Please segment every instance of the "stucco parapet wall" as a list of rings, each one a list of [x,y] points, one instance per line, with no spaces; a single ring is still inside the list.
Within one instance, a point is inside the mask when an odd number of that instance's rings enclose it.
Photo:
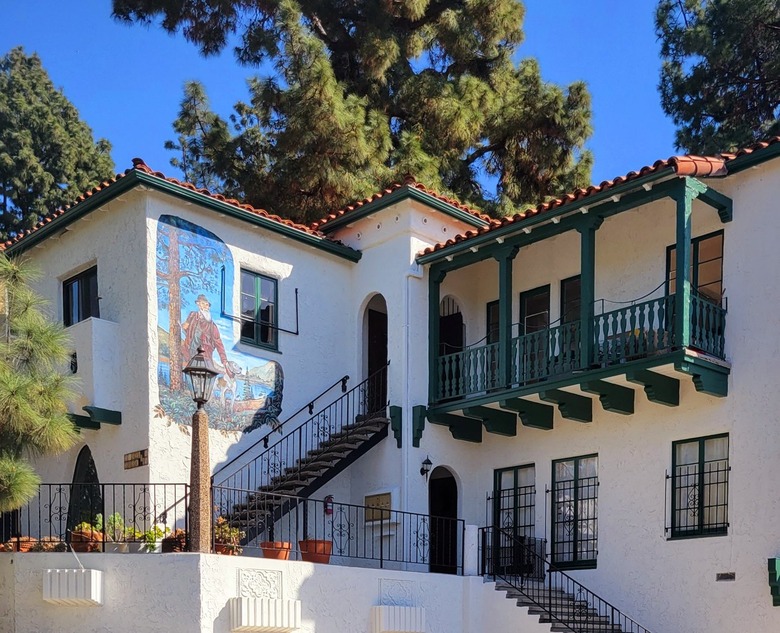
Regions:
[[[43,600],[49,603],[64,606],[78,607],[101,606],[103,602],[103,572],[95,569],[46,569],[43,573]]]
[[[229,604],[231,616],[231,631],[236,632],[250,631],[264,633],[287,633],[299,629],[301,625],[301,600],[284,600],[276,598],[260,598],[238,597],[230,599]]]

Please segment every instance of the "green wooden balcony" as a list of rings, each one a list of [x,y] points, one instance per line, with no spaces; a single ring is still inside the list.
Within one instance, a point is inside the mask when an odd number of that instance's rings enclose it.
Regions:
[[[582,322],[574,321],[510,339],[509,371],[502,370],[499,343],[470,347],[459,352],[438,356],[435,365],[435,401],[432,406],[479,399],[480,404],[501,400],[511,391],[523,396],[538,391],[548,391],[561,387],[627,373],[634,367],[641,370],[670,363],[682,366],[691,361],[707,364],[709,360],[724,361],[726,310],[700,296],[692,296],[690,302],[690,327],[685,334],[688,339],[680,344],[675,340],[675,295],[668,295],[627,306],[595,316],[590,328],[584,328]],[[591,345],[582,345],[586,331],[592,334]],[[590,348],[586,358],[583,350]]]

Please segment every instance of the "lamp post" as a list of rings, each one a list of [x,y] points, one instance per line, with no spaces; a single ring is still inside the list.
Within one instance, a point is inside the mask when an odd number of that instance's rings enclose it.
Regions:
[[[204,349],[200,346],[195,354],[183,370],[189,381],[193,399],[197,404],[197,409],[192,418],[192,435],[190,489],[190,551],[207,553],[211,551],[211,512],[209,444],[208,439],[208,417],[203,407],[211,396],[217,372],[210,368],[204,353]]]

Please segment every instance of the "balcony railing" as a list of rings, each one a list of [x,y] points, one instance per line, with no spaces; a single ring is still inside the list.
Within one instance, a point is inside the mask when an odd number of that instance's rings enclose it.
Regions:
[[[268,546],[265,542],[287,544],[292,558],[300,558],[302,541],[317,541],[320,549],[330,551],[331,562],[336,564],[459,574],[463,572],[463,548],[464,520],[344,503],[328,498],[321,500],[252,490],[213,486],[212,493],[215,510],[229,525],[256,536],[250,542],[241,544],[245,554],[256,555],[259,549]]]
[[[512,338],[510,352],[509,384],[503,384],[500,364],[499,343],[471,347],[455,353],[439,356],[435,366],[436,394],[438,403],[501,389],[517,388],[554,377],[561,377],[576,371],[608,367],[668,353],[678,347],[674,332],[675,318],[675,295],[668,295],[621,308],[595,316],[592,326],[591,358],[582,359],[582,337],[584,330],[580,321],[570,322]],[[688,346],[720,359],[724,359],[726,310],[702,297],[693,295],[691,299],[691,322]]]
[[[16,551],[65,551],[71,548],[83,552],[99,551],[116,552],[139,551],[159,551],[164,537],[172,535],[177,528],[186,534],[188,521],[187,510],[189,485],[183,484],[151,484],[50,483],[40,485],[37,495],[25,506],[18,510],[0,514],[0,549]]]

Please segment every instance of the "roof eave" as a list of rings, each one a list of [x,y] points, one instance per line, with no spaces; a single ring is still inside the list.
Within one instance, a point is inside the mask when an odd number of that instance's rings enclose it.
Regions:
[[[776,142],[751,152],[742,154],[734,158],[727,161],[728,174],[733,174],[738,172],[758,165],[764,162],[780,156],[780,143]]]
[[[404,185],[390,193],[365,204],[359,208],[349,211],[338,217],[320,224],[317,229],[324,232],[330,232],[347,225],[387,207],[409,198],[442,212],[456,219],[475,227],[487,226],[488,222],[468,212],[458,208],[410,185]]]

